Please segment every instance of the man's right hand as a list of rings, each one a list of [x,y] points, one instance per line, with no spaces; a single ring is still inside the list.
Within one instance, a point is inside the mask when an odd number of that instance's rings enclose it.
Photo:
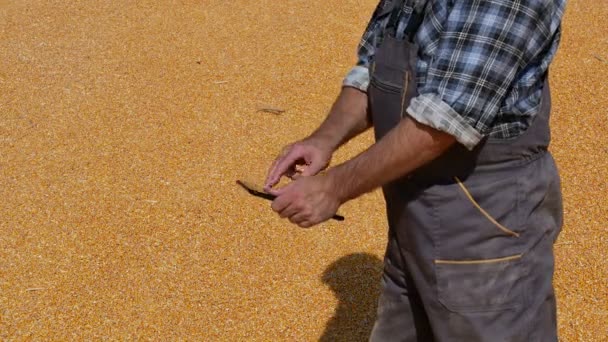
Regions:
[[[278,183],[283,176],[294,178],[298,176],[312,176],[317,174],[328,166],[334,151],[330,144],[319,138],[313,136],[286,146],[275,160],[269,169],[264,188],[265,192],[269,190]]]
[[[364,91],[350,87],[343,87],[338,97],[334,103],[326,119],[316,131],[307,138],[285,147],[282,152],[272,165],[268,173],[264,188],[267,192],[280,181],[281,177],[286,176],[293,178],[299,176],[314,176],[328,166],[332,155],[339,146],[371,126],[367,112],[368,97]]]

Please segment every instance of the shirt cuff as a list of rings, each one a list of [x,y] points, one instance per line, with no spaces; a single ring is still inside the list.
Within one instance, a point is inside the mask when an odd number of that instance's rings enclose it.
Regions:
[[[369,85],[370,78],[369,73],[369,69],[364,66],[356,66],[352,68],[343,81],[343,86],[347,86],[356,88],[366,93]]]
[[[407,113],[420,123],[449,134],[468,149],[471,150],[479,143],[483,136],[468,123],[465,119],[446,103],[436,94],[422,94],[412,99],[407,109]]]

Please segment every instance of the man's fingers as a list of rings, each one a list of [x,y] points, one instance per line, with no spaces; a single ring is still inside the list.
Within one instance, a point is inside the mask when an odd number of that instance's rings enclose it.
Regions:
[[[276,158],[275,158],[267,172],[267,178],[265,184],[265,185],[269,184],[270,177],[271,175],[274,171],[279,162],[284,158],[291,149],[291,146],[287,147],[285,147]],[[275,183],[271,185],[271,187],[275,185],[276,183],[275,181]]]
[[[301,175],[302,176],[313,176],[317,174],[323,169],[324,165],[320,162],[316,160],[313,160],[310,165],[308,165],[302,170]]]
[[[298,224],[298,225],[307,220],[308,215],[309,217],[308,213],[302,212],[303,211],[298,211],[289,216],[289,221],[294,224]]]
[[[285,196],[279,196],[272,202],[271,206],[272,210],[278,213],[280,213],[284,211],[291,203],[289,198]]]
[[[290,171],[287,175],[291,180],[295,180],[299,179],[302,175],[302,172],[295,170],[290,170]]]
[[[308,228],[313,227],[314,223],[310,221],[309,217],[310,215],[302,213],[299,213],[294,215],[289,218],[290,222],[297,225],[302,228]]]
[[[301,228],[309,228],[315,225],[311,222],[306,220],[298,224]]]
[[[293,186],[294,182],[292,182],[278,189],[268,188],[270,189],[265,190],[266,192],[275,196],[280,197],[284,194]]]
[[[269,187],[270,188],[274,186],[279,181],[274,181],[274,183],[271,179],[271,176],[276,168],[279,162],[283,157],[282,155],[274,160],[271,166],[268,171],[264,187],[265,192],[266,190],[267,192]]]
[[[292,203],[291,203],[281,211],[279,212],[279,216],[282,218],[288,218],[298,213],[299,211],[299,209]]]
[[[278,162],[274,165],[270,171],[266,181],[265,187],[265,191],[267,191],[279,182],[280,178],[291,168],[292,168],[296,161],[302,158],[301,154],[298,153],[292,149],[283,157],[279,158]]]

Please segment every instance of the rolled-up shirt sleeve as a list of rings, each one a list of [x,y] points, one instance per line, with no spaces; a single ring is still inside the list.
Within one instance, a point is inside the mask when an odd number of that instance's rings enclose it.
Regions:
[[[454,136],[456,140],[469,149],[474,148],[484,136],[488,135],[500,114],[501,106],[517,75],[549,44],[556,29],[544,13],[544,1],[534,0],[515,2],[508,0],[476,1],[456,0],[450,9],[427,8],[429,24],[422,26],[417,36],[417,40],[438,42],[436,45],[422,46],[421,53],[430,56],[425,75],[419,75],[418,96],[412,99],[407,111],[410,116],[419,122]]]
[[[368,66],[362,66],[356,65],[358,66],[353,67],[346,76],[343,81],[343,86],[353,87],[358,89],[364,92],[366,92],[369,85],[370,79],[369,70]]]
[[[374,56],[377,48],[382,39],[384,33],[384,29],[389,18],[392,7],[391,1],[381,0],[378,4],[366,28],[358,46],[357,53],[358,58],[357,63],[349,72],[343,80],[343,86],[354,87],[366,92],[370,81],[369,67]]]

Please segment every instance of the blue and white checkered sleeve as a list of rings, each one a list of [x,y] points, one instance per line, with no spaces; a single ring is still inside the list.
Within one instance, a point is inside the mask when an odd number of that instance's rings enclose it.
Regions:
[[[366,92],[369,85],[370,76],[369,73],[369,67],[380,42],[390,13],[389,9],[390,1],[385,0],[381,0],[377,6],[370,20],[358,46],[358,58],[357,65],[351,69],[343,81],[343,86],[354,87]]]
[[[413,99],[407,111],[417,121],[452,135],[463,145],[471,149],[486,135],[490,132],[504,100],[517,74],[527,66],[551,41],[554,29],[550,16],[546,15],[546,1],[520,1],[502,0],[482,1],[456,0],[451,9],[443,8],[432,8],[427,13],[431,16],[421,28],[417,38],[422,41],[437,42],[436,46],[424,47],[433,56],[424,79],[423,85],[418,90],[420,95]],[[439,37],[431,37],[438,32],[442,32]]]

